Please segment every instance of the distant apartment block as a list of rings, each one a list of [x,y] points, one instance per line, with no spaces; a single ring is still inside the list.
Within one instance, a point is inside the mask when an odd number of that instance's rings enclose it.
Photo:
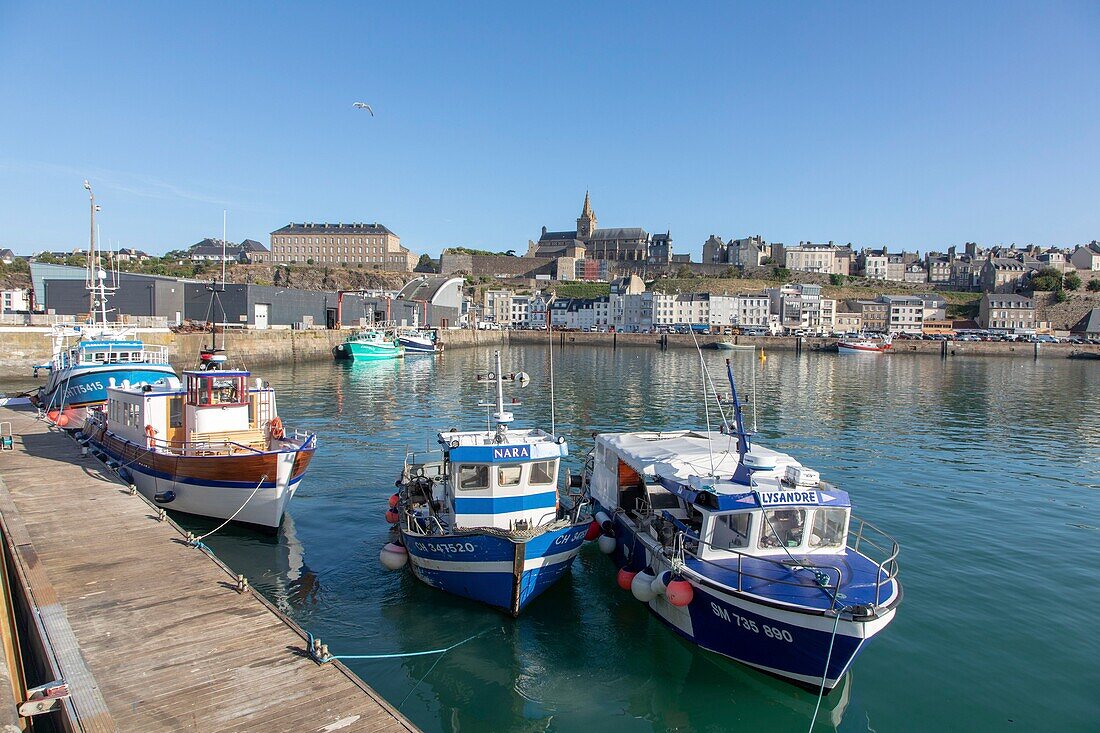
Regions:
[[[831,242],[824,244],[816,244],[808,242],[803,242],[796,246],[788,247],[782,246],[782,260],[781,264],[789,270],[827,274],[849,275],[851,270],[852,251],[848,248],[838,246]]]
[[[922,333],[924,316],[924,302],[919,296],[880,295],[878,300],[887,306],[886,315],[887,333],[896,333],[918,334]]]
[[[377,223],[332,224],[328,223],[291,223],[271,233],[271,262],[305,264],[311,260],[314,264],[349,265],[362,266],[367,269],[403,272],[411,272],[417,263],[417,256],[401,245],[399,237],[385,226]]]

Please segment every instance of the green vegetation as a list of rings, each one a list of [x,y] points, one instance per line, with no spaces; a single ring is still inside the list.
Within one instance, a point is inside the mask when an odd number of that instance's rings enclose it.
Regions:
[[[1030,285],[1033,291],[1057,291],[1062,289],[1062,274],[1057,270],[1050,267],[1045,267],[1041,269],[1031,278]],[[1078,279],[1078,285],[1080,284]]]
[[[772,268],[773,276],[777,279],[785,281],[789,279],[791,275],[791,273],[789,269],[785,267],[777,267]]]
[[[1067,292],[1063,289],[1058,289],[1055,293],[1055,301],[1059,303],[1063,303],[1069,300],[1069,296]]]
[[[844,275],[840,274],[830,274],[829,279],[830,285],[838,287],[843,285],[846,279]]]
[[[515,250],[509,250],[505,252],[494,252],[485,250],[475,249],[464,247],[449,247],[444,251],[459,254],[479,255],[490,256],[515,256]]]
[[[695,275],[691,268],[686,265],[679,267],[677,272],[676,277],[680,279],[693,279]]]
[[[1076,290],[1080,288],[1082,281],[1080,277],[1074,272],[1066,275],[1063,280],[1063,286],[1068,290]]]
[[[1095,279],[1091,279],[1086,287],[1089,292],[1100,292],[1100,280]]]
[[[610,287],[608,283],[588,282],[558,282],[551,285],[551,288],[558,298],[595,298],[609,295]]]
[[[439,273],[439,266],[431,256],[427,254],[422,254],[419,259],[414,271],[420,273]]]

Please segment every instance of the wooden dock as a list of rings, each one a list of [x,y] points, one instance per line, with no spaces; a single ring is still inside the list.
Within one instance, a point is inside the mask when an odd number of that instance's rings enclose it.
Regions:
[[[81,455],[80,445],[35,419],[33,411],[2,407],[0,421],[12,421],[16,449],[0,453],[0,504],[11,585],[23,582],[34,600],[30,636],[36,623],[56,659],[56,673],[69,683],[72,697],[64,703],[62,730],[105,731],[284,731],[330,733],[413,731],[418,729],[338,661],[319,665],[308,656],[303,631],[255,592],[238,592],[233,573],[205,552],[185,544],[176,525],[157,519],[157,512],[139,496],[135,496],[94,458]]]

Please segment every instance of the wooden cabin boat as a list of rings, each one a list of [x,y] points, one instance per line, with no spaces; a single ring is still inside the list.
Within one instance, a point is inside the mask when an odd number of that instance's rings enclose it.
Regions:
[[[113,467],[156,505],[181,512],[273,528],[279,526],[287,505],[300,484],[316,448],[316,435],[287,431],[278,416],[274,390],[257,379],[249,385],[249,371],[183,371],[183,382],[174,377],[151,383],[109,385],[106,408],[90,412],[82,434],[91,448],[103,453]]]

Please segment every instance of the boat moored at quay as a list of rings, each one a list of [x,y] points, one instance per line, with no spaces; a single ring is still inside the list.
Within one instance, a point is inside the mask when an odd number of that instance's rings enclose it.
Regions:
[[[404,356],[405,350],[392,328],[388,329],[383,326],[366,328],[349,336],[341,343],[332,348],[333,355],[336,360],[369,361],[375,360],[394,359]]]
[[[183,383],[175,377],[148,383],[109,385],[106,407],[89,412],[81,439],[107,459],[109,465],[157,505],[180,512],[271,528],[278,527],[289,502],[297,490],[316,449],[316,435],[287,431],[278,416],[274,390],[257,379],[250,385],[249,371],[212,369],[183,372]]]
[[[817,473],[786,454],[753,444],[745,431],[732,374],[727,361],[735,425],[712,431],[636,432],[598,435],[581,483],[593,500],[602,531],[601,548],[610,553],[620,568],[618,582],[676,632],[701,647],[810,689],[828,691],[838,685],[866,643],[892,621],[902,597],[897,560],[899,544],[869,523],[852,517],[849,494],[821,481]]]
[[[525,384],[529,378],[523,373],[502,375],[499,351],[495,353],[496,369],[482,381],[496,386],[496,401],[481,404],[492,409],[496,428],[471,431],[450,430],[436,434],[441,449],[424,454],[409,454],[397,484],[398,492],[391,497],[387,520],[396,525],[397,541],[387,544],[380,553],[383,565],[396,570],[408,564],[417,578],[433,587],[486,604],[515,616],[567,572],[585,540],[591,523],[586,503],[576,496],[562,501],[557,490],[561,459],[569,455],[565,439],[537,428],[511,428],[512,414],[504,409],[503,380]]]
[[[892,352],[892,336],[888,335],[880,341],[875,341],[868,338],[841,340],[837,342],[838,352],[842,354],[882,354]]]

